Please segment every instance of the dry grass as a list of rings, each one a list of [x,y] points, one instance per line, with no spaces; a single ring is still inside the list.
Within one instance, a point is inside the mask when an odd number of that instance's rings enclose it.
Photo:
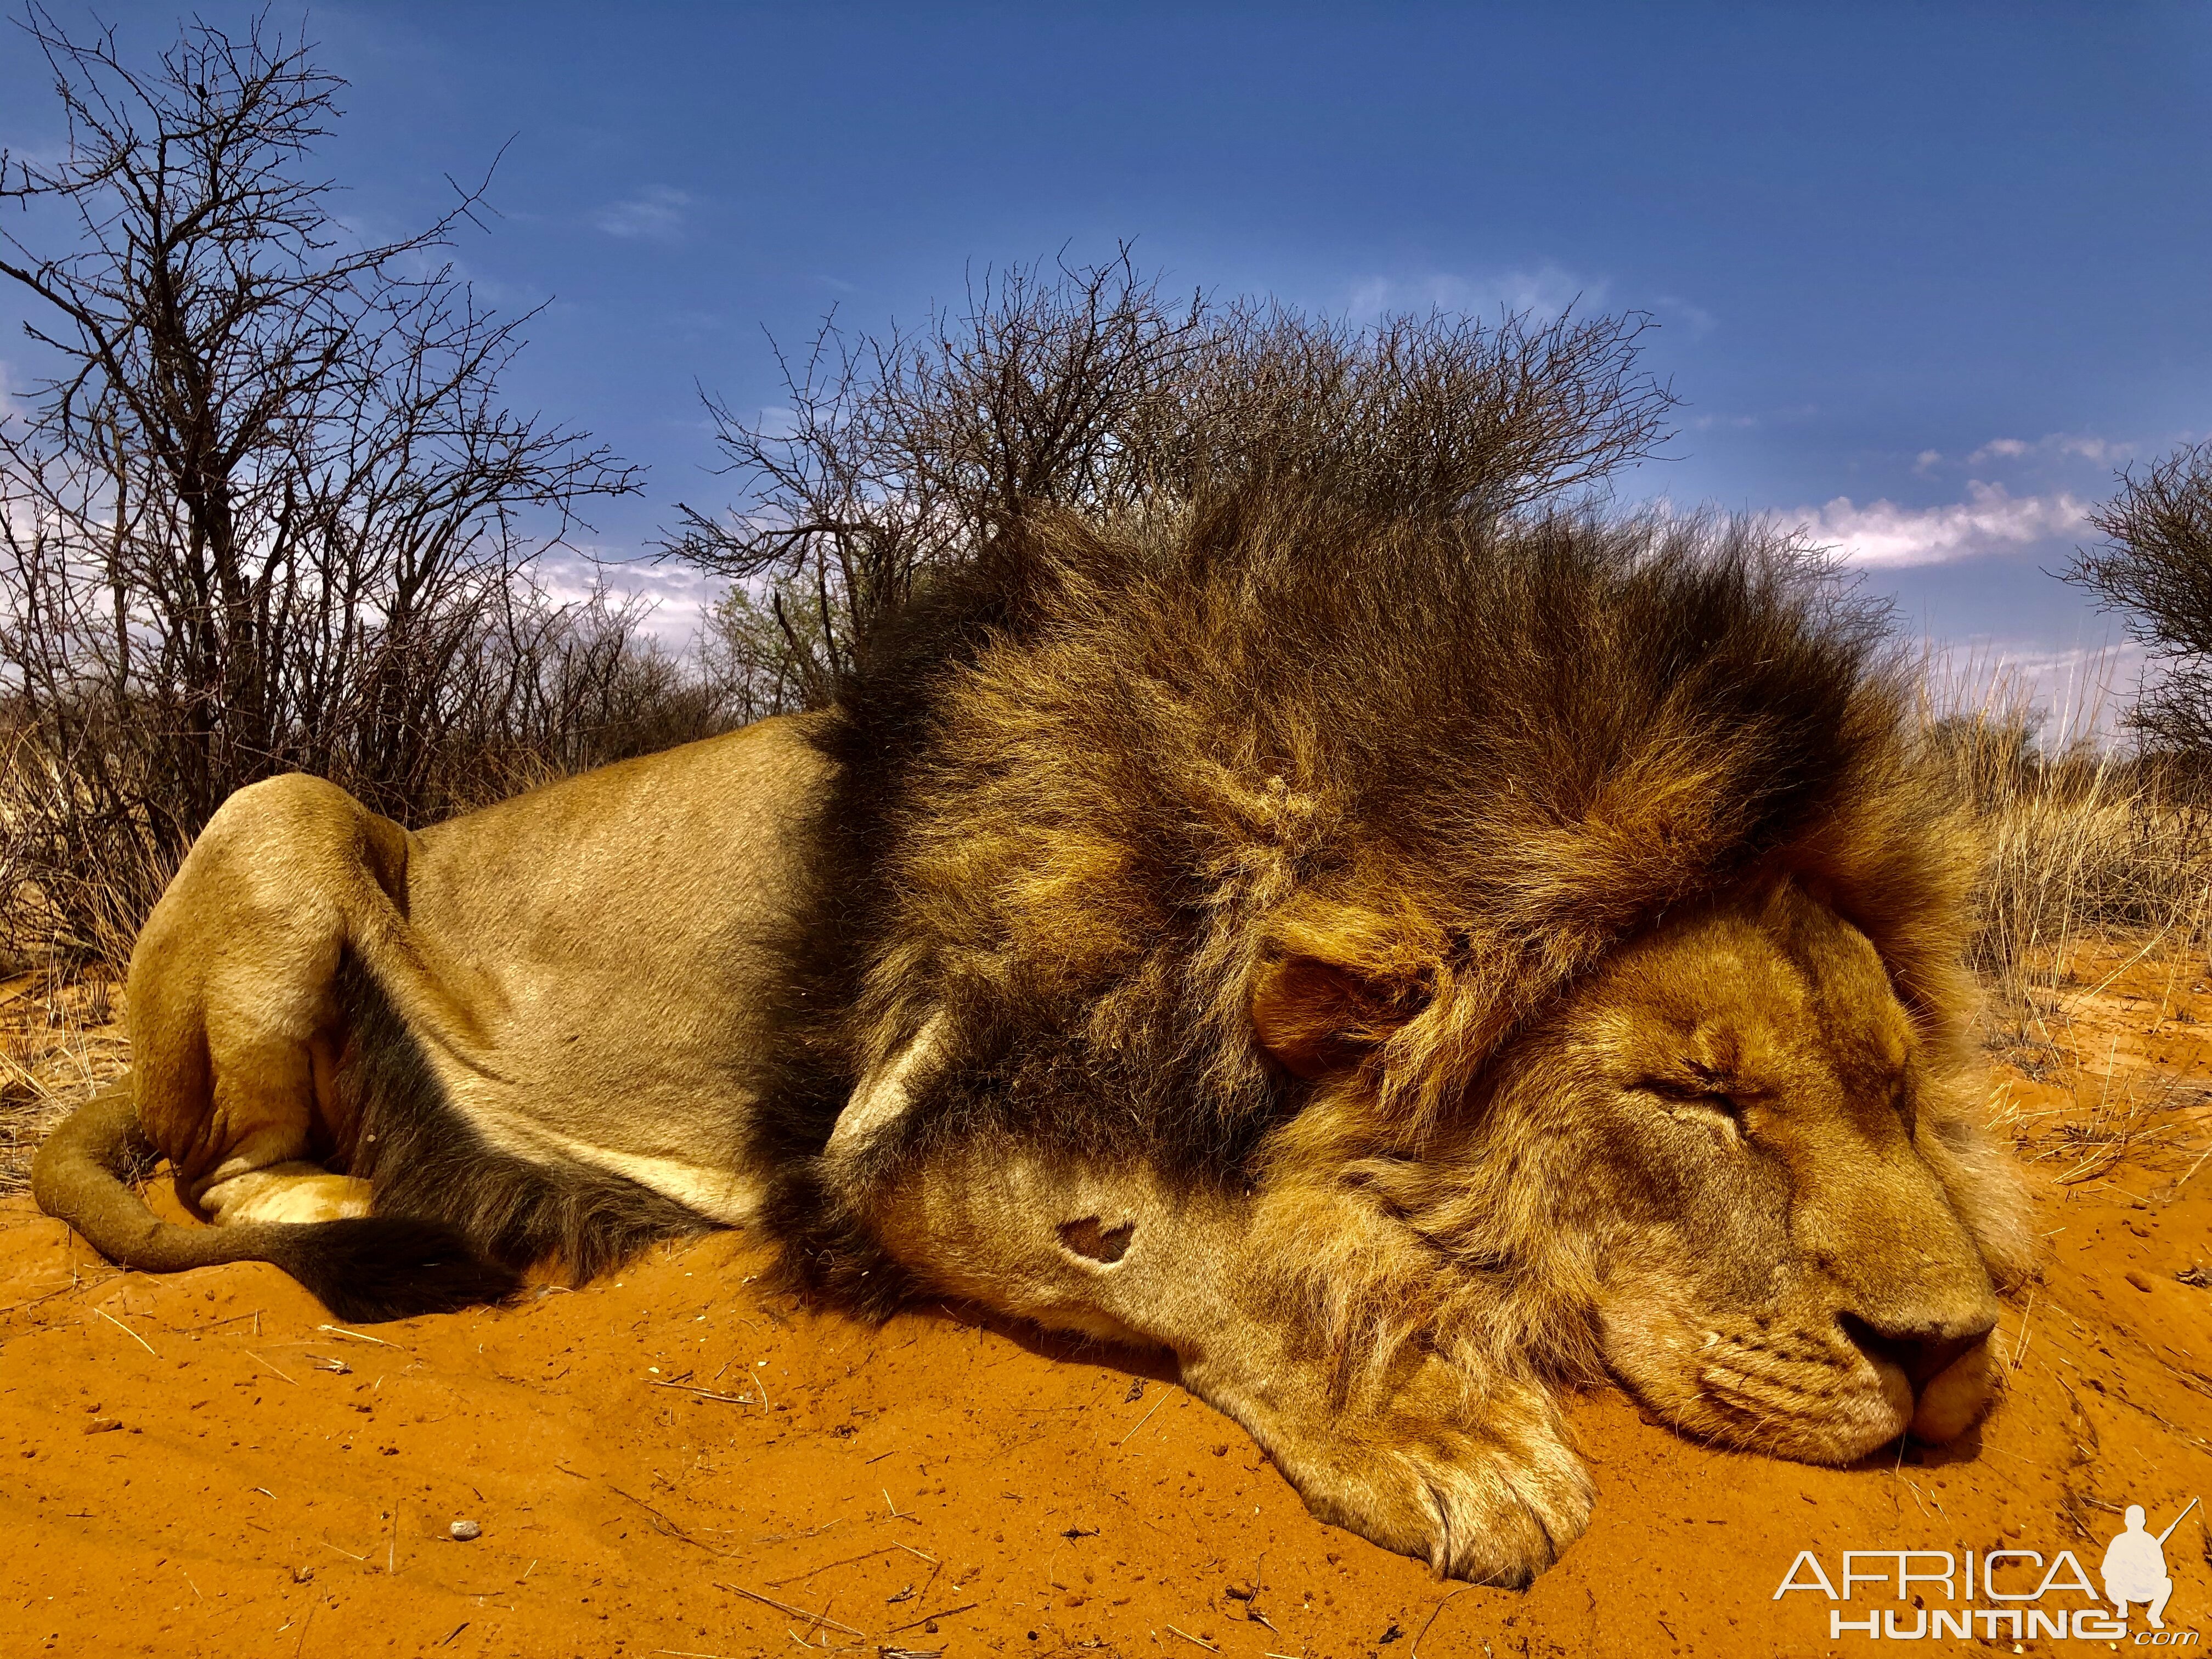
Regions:
[[[1995,1128],[2057,1185],[2079,1190],[2107,1183],[2124,1165],[2162,1183],[2149,1195],[2171,1197],[2204,1164],[2212,1114],[2202,1064],[2212,1030],[2199,1036],[2188,1008],[2212,993],[2212,799],[2200,769],[2136,757],[2101,740],[2094,699],[2048,719],[2034,712],[2021,684],[1991,674],[1975,693],[1928,713],[1929,746],[1969,805],[1984,850],[1978,925],[1969,954],[1986,988],[1983,1036],[1993,1056],[2050,1091],[1999,1091]],[[2198,1049],[2187,1065],[2157,1064],[2156,1049]]]
[[[113,969],[102,963],[74,972],[58,954],[40,968],[0,981],[0,1197],[27,1190],[32,1158],[47,1133],[72,1109],[128,1068],[122,989]]]
[[[1974,698],[1929,710],[1924,726],[1931,757],[1950,773],[1972,817],[1984,854],[1978,925],[1969,957],[1989,990],[1989,1036],[2033,1075],[2056,1048],[2052,1026],[2084,993],[2096,993],[2138,963],[2160,964],[2172,983],[2203,979],[2212,940],[2212,795],[2196,770],[2138,757],[2094,739],[2098,712],[2094,705],[2060,720],[2054,735],[2017,684],[1994,676]],[[2101,947],[2118,942],[2125,945],[2116,962]]]

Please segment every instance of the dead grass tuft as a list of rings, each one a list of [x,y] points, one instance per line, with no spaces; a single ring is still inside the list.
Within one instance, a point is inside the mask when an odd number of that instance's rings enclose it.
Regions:
[[[2095,740],[2094,707],[2050,733],[2019,682],[1993,676],[1975,696],[1928,712],[1924,741],[1970,809],[1984,849],[1977,931],[1968,954],[1989,992],[1988,1037],[2035,1076],[2059,1050],[2052,1025],[2076,1000],[2142,963],[2161,964],[2172,981],[2203,978],[2212,929],[2212,793],[2194,769],[2130,754]],[[2118,940],[2128,947],[2117,963],[2099,948]]]
[[[37,969],[0,981],[0,1197],[27,1191],[32,1158],[46,1135],[71,1109],[128,1069],[128,1045],[122,1021],[122,990],[105,964],[76,973],[64,968],[66,958],[58,954]]]

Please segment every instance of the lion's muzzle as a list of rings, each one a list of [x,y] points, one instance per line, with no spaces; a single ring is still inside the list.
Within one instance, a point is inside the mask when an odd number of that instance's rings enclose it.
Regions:
[[[1989,1340],[1996,1322],[1994,1304],[1978,1308],[1950,1328],[1890,1336],[1846,1314],[1839,1321],[1846,1334],[1883,1377],[1886,1391],[1897,1400],[1900,1416],[1910,1411],[1904,1428],[1916,1439],[1938,1444],[1958,1437],[1980,1416],[1994,1392],[1998,1375]]]

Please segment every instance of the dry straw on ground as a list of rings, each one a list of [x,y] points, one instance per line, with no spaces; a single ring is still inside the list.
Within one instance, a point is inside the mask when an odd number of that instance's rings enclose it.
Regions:
[[[0,981],[0,1196],[27,1190],[31,1159],[47,1133],[76,1105],[124,1072],[129,1062],[120,991],[113,969],[103,963],[70,966],[65,957],[55,955],[35,969]]]

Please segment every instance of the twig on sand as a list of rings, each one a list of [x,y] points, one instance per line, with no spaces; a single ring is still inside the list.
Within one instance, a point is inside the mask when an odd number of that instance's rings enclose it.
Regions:
[[[248,1355],[266,1369],[294,1386],[298,1386],[296,1381],[254,1351],[247,1350]]]
[[[981,1601],[964,1604],[933,1612],[884,1632],[886,1636],[898,1633],[958,1613],[971,1610],[981,1605]]]
[[[789,1616],[808,1620],[842,1632],[866,1639],[866,1633],[821,1613],[786,1604],[741,1586],[711,1580],[718,1588],[759,1602]]]
[[[135,1331],[101,1309],[94,1308],[92,1311],[129,1335],[150,1354],[158,1360],[160,1357],[147,1341]]]
[[[1170,1397],[1170,1393],[1164,1392],[1160,1398],[1137,1424],[1116,1443],[1117,1447],[1125,1443],[1149,1421],[1151,1418]]]
[[[713,1401],[743,1405],[755,1403],[750,1396],[738,1396],[684,1383],[655,1379],[647,1379],[651,1385],[684,1391]]]
[[[328,1332],[379,1346],[396,1348],[401,1346],[384,1340],[328,1323],[321,1323],[316,1328],[319,1330]]]
[[[2035,1288],[2032,1287],[2023,1315],[2020,1331],[2008,1364],[2008,1370],[2018,1370],[2028,1340],[2030,1322],[2033,1315],[2035,1296]]]
[[[727,1559],[727,1553],[715,1548],[694,1535],[657,1508],[610,1482],[602,1481],[609,1490],[644,1510],[653,1518],[657,1529],[682,1541],[687,1542],[719,1559]]]
[[[1163,1627],[1171,1633],[1203,1648],[1211,1652],[1219,1652],[1220,1649],[1216,1644],[1182,1631],[1171,1624],[1164,1624]]]
[[[772,1588],[799,1582],[838,1567],[850,1565],[890,1553],[902,1546],[888,1545],[860,1554],[839,1559],[776,1581],[768,1581]]]

